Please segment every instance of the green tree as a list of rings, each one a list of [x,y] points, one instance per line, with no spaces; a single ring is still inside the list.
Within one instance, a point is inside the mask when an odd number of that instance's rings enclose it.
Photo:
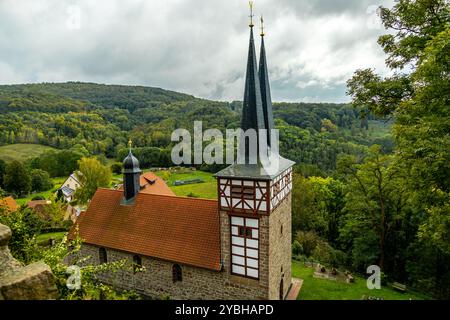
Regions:
[[[78,161],[82,158],[82,154],[78,151],[66,150],[61,151],[51,151],[47,152],[32,160],[30,166],[33,168],[40,169],[48,172],[51,177],[59,177],[66,176],[70,174],[77,169]]]
[[[342,157],[339,161],[339,169],[345,174],[347,181],[344,210],[346,214],[341,232],[341,239],[352,251],[354,266],[362,269],[373,263],[378,264],[385,273],[386,261],[390,245],[389,241],[394,239],[393,233],[400,222],[408,218],[408,191],[403,182],[402,171],[393,165],[393,156],[383,155],[380,151],[380,147],[375,145],[370,149],[370,153],[361,164],[356,163],[355,159],[351,157]]]
[[[412,205],[416,212],[414,223],[417,227],[417,236],[410,248],[411,252],[424,252],[424,256],[435,258],[420,259],[410,256],[409,268],[413,282],[418,285],[427,281],[427,289],[434,287],[439,296],[450,297],[450,290],[442,290],[450,280],[450,248],[448,244],[450,238],[449,217],[450,171],[450,83],[449,79],[450,57],[450,3],[445,0],[399,0],[392,9],[381,8],[381,19],[390,33],[379,38],[379,43],[387,55],[386,64],[393,72],[393,76],[385,78],[376,75],[373,70],[358,70],[348,82],[348,93],[352,96],[354,106],[367,109],[378,115],[394,118],[393,132],[396,143],[396,165],[398,170],[404,170],[405,179],[402,185],[408,188]]]
[[[5,190],[9,192],[13,193],[19,196],[25,195],[29,193],[31,189],[31,178],[29,173],[25,165],[20,162],[15,160],[11,162],[7,165],[6,170],[4,177],[4,182]]]
[[[115,174],[121,174],[122,172],[122,163],[118,162],[114,162],[116,163],[111,164],[111,171]]]
[[[76,190],[74,197],[76,202],[80,204],[86,204],[92,197],[96,191],[100,187],[109,187],[111,182],[112,176],[111,169],[108,167],[103,165],[95,158],[82,158],[79,162],[79,172],[76,173],[78,180],[80,181],[81,187]]]
[[[26,208],[22,208],[6,215],[0,215],[0,223],[8,226],[12,231],[12,237],[9,243],[9,247],[13,256],[23,263],[27,264],[31,262],[32,260],[33,249],[30,249],[30,246],[34,240],[35,235],[39,234],[45,224],[45,221],[37,215],[30,209]]]
[[[409,184],[416,194],[417,206],[423,206],[425,211],[437,206],[446,206],[450,189],[450,113],[449,103],[450,99],[449,63],[450,59],[450,3],[444,0],[401,0],[391,9],[381,8],[381,18],[386,28],[392,30],[391,34],[380,37],[379,42],[388,56],[386,65],[394,71],[394,76],[383,79],[371,70],[358,70],[354,77],[348,81],[348,93],[352,96],[354,105],[359,108],[368,108],[378,115],[394,117],[395,122],[393,130],[397,145],[399,161],[406,165],[410,177]],[[412,70],[401,73],[405,67]]]
[[[343,198],[343,183],[332,178],[313,177],[305,178],[299,174],[295,173],[293,182],[294,186],[292,199],[293,209],[293,230],[294,234],[297,230],[310,231],[314,231],[320,236],[326,239],[331,243],[335,244],[339,236],[339,223],[341,216],[341,212],[344,205]]]
[[[47,191],[53,187],[53,184],[47,172],[39,169],[35,169],[31,171],[31,190],[35,192]]]

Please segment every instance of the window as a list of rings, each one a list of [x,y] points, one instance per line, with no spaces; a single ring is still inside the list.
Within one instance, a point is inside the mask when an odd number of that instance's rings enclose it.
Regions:
[[[250,200],[254,199],[255,195],[255,190],[254,186],[237,186],[233,185],[233,186],[231,189],[231,197],[234,198],[241,198],[245,199]]]
[[[252,229],[247,227],[239,227],[239,236],[242,237],[251,238],[252,236]]]
[[[138,255],[134,255],[133,258],[133,269],[134,273],[135,273],[139,272],[142,268],[142,258]]]
[[[100,248],[99,251],[99,260],[100,264],[108,263],[107,262],[107,253],[105,248]]]
[[[173,281],[174,283],[180,281],[181,283],[182,279],[182,270],[179,264],[174,264],[172,268],[172,275]]]
[[[281,236],[283,233],[283,226],[281,223],[280,232]]]
[[[259,277],[259,220],[257,219],[240,217],[231,217],[231,273],[237,275],[258,279]]]

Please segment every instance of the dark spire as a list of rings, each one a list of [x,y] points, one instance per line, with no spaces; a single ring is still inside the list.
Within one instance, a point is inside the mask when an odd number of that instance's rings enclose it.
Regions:
[[[267,144],[270,148],[271,144],[271,130],[274,129],[274,123],[272,106],[271,93],[268,74],[267,62],[265,49],[264,38],[264,34],[263,19],[261,16],[261,46],[259,66],[259,77],[262,102],[264,117],[265,128],[267,129]]]
[[[259,129],[265,129],[264,120],[264,116],[262,104],[260,86],[257,68],[256,53],[254,44],[253,27],[251,23],[250,28],[250,38],[248,56],[246,76],[243,109],[241,125],[242,130],[255,129],[257,133]],[[245,159],[247,164],[250,157],[250,147],[249,142],[246,138],[245,143]],[[257,152],[259,152],[259,134],[258,137],[258,145]],[[252,155],[257,157],[258,155]]]
[[[124,202],[126,203],[133,199],[137,195],[140,190],[140,177],[141,171],[139,167],[139,162],[137,158],[132,154],[131,147],[131,139],[129,142],[129,152],[127,156],[123,162],[123,178]]]

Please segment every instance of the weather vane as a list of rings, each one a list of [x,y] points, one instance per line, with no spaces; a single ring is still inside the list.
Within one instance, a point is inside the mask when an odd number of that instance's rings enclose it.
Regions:
[[[253,1],[251,0],[249,1],[250,11],[250,22],[249,27],[253,28],[252,27],[254,26],[253,21]]]
[[[261,24],[261,34],[259,34],[263,37],[265,36],[264,29],[264,22],[263,15],[261,15],[261,20],[260,18]]]

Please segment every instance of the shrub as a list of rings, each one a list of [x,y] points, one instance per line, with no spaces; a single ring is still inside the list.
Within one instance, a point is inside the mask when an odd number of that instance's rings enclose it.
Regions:
[[[122,172],[122,163],[118,162],[116,162],[111,165],[111,171],[115,174],[121,174]]]

